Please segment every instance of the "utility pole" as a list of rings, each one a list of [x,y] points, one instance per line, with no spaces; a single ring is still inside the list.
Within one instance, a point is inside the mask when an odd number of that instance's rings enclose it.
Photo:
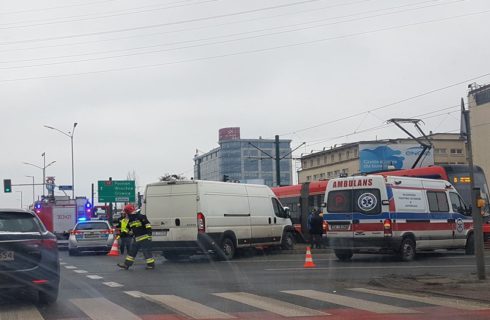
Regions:
[[[469,166],[470,179],[471,197],[472,201],[471,206],[472,210],[473,226],[474,248],[477,271],[477,276],[479,280],[486,280],[485,270],[484,249],[483,233],[482,218],[480,209],[477,205],[477,191],[479,192],[479,188],[475,189],[474,176],[474,170],[472,146],[471,134],[470,115],[469,110],[465,110],[464,99],[461,97],[461,109],[464,122],[466,140],[467,154]]]
[[[280,156],[280,152],[279,135],[275,135],[275,158],[276,176],[276,183],[279,188],[281,186],[280,169],[280,160],[281,160]]]
[[[250,142],[248,144],[250,145],[264,154],[269,158],[274,160],[275,161],[276,173],[276,184],[277,186],[281,186],[280,172],[281,172],[280,165],[280,161],[284,159],[305,144],[305,142],[304,142],[294,149],[288,153],[281,157],[280,154],[280,148],[279,135],[275,135],[275,157],[269,154],[261,149]]]

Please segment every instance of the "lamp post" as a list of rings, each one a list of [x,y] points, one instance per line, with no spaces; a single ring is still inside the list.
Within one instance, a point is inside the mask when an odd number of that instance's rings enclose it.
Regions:
[[[30,163],[26,162],[22,162],[23,164],[33,166],[37,168],[42,170],[43,172],[43,184],[42,182],[43,188],[43,196],[45,196],[45,174],[46,168],[50,166],[56,162],[57,161],[53,161],[46,165],[45,166],[45,161],[43,167]]]
[[[54,130],[70,138],[71,144],[71,148],[72,168],[72,198],[75,199],[74,170],[74,157],[73,138],[75,129],[77,125],[77,121],[73,124],[73,128],[72,131],[65,132],[51,126],[45,125],[43,126],[49,129]]]
[[[35,199],[35,178],[34,176],[26,175],[26,177],[32,178],[32,204],[34,207]]]
[[[17,191],[15,192],[20,193],[20,196],[21,206],[20,206],[22,210],[23,208],[23,192],[21,191]]]

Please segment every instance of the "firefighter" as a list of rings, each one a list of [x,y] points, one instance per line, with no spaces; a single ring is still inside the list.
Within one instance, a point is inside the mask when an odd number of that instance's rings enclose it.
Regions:
[[[151,252],[151,226],[146,216],[137,212],[134,206],[129,204],[124,207],[124,211],[128,216],[128,226],[126,230],[121,230],[121,232],[132,232],[134,239],[129,251],[126,256],[124,263],[118,263],[117,265],[121,268],[126,270],[133,265],[136,256],[139,250],[141,249],[146,260],[146,270],[152,270],[155,266],[155,260]]]
[[[128,225],[129,221],[127,213],[123,211],[122,214],[121,218],[119,219],[117,224],[117,228],[119,232],[118,237],[119,242],[120,240],[120,254],[129,253],[131,245],[132,239],[132,234],[133,233],[128,230]]]

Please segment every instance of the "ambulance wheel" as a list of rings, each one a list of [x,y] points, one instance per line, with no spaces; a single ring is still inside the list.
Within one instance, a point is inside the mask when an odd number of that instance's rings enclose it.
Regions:
[[[404,238],[401,244],[400,249],[400,257],[402,261],[413,261],[415,257],[416,251],[415,243],[413,239],[406,237],[408,238]]]
[[[472,234],[470,234],[467,239],[466,245],[465,248],[465,254],[468,255],[474,255],[474,235]]]
[[[334,252],[337,258],[341,261],[347,261],[351,259],[353,255],[353,252],[350,250],[334,250]]]
[[[233,240],[228,237],[225,237],[222,241],[219,249],[218,256],[220,260],[225,260],[223,261],[232,260],[235,254],[236,249]]]
[[[293,250],[294,248],[294,244],[295,242],[293,234],[290,232],[285,232],[282,239],[281,248],[284,250]]]

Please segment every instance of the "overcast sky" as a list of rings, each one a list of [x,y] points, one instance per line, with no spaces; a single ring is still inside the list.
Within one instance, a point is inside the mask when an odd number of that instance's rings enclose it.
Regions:
[[[181,173],[188,177],[193,175],[193,159],[196,149],[207,151],[217,146],[219,127],[240,126],[242,138],[272,138],[277,134],[293,140],[293,147],[306,142],[295,154],[307,153],[337,144],[365,139],[406,137],[398,128],[381,127],[386,120],[395,117],[418,117],[424,119],[426,132],[455,132],[459,127],[458,105],[461,97],[466,97],[469,82],[490,83],[490,41],[490,0],[445,1],[387,0],[139,0],[43,0],[4,1],[0,2],[0,106],[2,123],[0,177],[12,179],[13,184],[32,183],[26,175],[34,175],[37,184],[41,182],[42,170],[21,163],[28,162],[41,166],[45,151],[47,163],[57,161],[45,171],[61,185],[71,185],[70,138],[42,126],[49,125],[67,132],[78,122],[74,136],[76,194],[90,197],[90,184],[107,178],[126,179],[128,172],[135,171],[140,187],[157,180],[164,173]],[[12,194],[0,194],[0,207],[20,207],[20,190],[26,206],[32,198],[32,187],[15,187]],[[37,186],[37,196],[43,191]],[[348,120],[334,121],[350,116]]]

